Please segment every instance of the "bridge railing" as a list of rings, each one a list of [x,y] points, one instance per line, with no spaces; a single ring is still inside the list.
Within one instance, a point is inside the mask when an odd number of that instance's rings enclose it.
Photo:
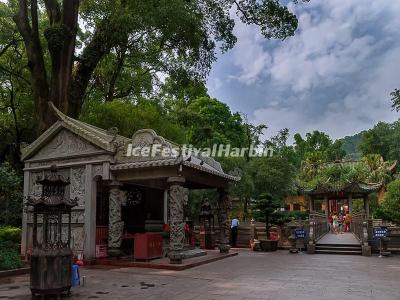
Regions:
[[[328,228],[327,217],[325,214],[316,212],[311,212],[310,215],[310,225],[309,234],[310,240],[314,243],[319,240],[322,236],[328,232]]]
[[[353,214],[351,220],[351,230],[360,241],[363,244],[368,244],[368,222],[365,210],[364,210],[354,213]]]

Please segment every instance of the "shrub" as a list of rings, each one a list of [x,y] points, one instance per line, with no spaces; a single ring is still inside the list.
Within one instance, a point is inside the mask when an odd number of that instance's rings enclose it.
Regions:
[[[23,181],[21,176],[14,170],[10,164],[6,162],[7,163],[0,164],[0,225],[21,226],[22,208],[23,197],[22,184]]]
[[[20,268],[21,264],[20,256],[18,250],[18,246],[21,240],[21,229],[13,227],[8,226],[6,227],[0,227],[0,270],[6,270]]]
[[[400,179],[396,179],[387,186],[387,191],[384,197],[383,203],[376,209],[375,215],[377,218],[381,218],[385,220],[394,222],[400,225]]]
[[[282,225],[289,222],[293,220],[306,220],[309,216],[309,215],[307,211],[287,211],[279,212],[281,211],[274,213],[274,218],[273,222],[278,225]]]
[[[5,246],[0,246],[0,270],[7,270],[16,269],[21,267],[21,261],[20,256],[17,249],[4,247]]]
[[[8,226],[4,226],[6,227],[0,227],[0,244],[6,243],[10,243],[14,245],[16,245],[20,244],[21,238],[21,229],[19,228]]]

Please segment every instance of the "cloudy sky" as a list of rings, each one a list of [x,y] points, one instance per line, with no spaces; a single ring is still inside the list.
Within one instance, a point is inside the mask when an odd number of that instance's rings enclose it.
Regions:
[[[295,36],[283,41],[268,41],[263,38],[256,27],[246,26],[237,21],[235,30],[239,41],[233,50],[219,56],[219,60],[213,66],[208,83],[209,93],[214,97],[229,104],[232,110],[246,113],[252,122],[268,124],[267,136],[275,134],[280,128],[289,128],[292,135],[297,132],[304,134],[313,130],[326,131],[332,138],[338,138],[370,128],[380,120],[391,122],[399,118],[400,114],[391,110],[389,93],[396,87],[400,88],[400,0],[313,0],[306,4],[291,5],[290,9],[295,12],[299,20],[299,27]]]

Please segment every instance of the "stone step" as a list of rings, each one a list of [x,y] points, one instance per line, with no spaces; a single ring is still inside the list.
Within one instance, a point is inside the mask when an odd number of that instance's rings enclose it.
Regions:
[[[316,246],[329,247],[339,248],[354,247],[361,248],[361,245],[359,244],[337,244],[321,243],[317,243]]]
[[[316,250],[315,253],[318,254],[327,254],[344,255],[362,255],[362,251],[360,250],[351,250],[353,251],[345,250],[336,250],[338,249],[331,250],[327,249],[325,250]]]
[[[316,250],[324,250],[341,251],[361,251],[361,246],[343,247],[336,247],[321,245],[316,245]]]
[[[321,244],[317,243],[316,245],[316,249],[315,253],[320,254],[330,254],[349,255],[361,255],[362,253],[362,249],[360,244]]]

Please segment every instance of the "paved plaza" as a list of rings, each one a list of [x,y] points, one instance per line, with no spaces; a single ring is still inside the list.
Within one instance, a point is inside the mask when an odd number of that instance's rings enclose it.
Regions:
[[[85,285],[73,289],[72,299],[144,299],[148,300],[171,299],[180,299],[184,300],[197,299],[227,299],[231,300],[240,299],[288,300],[315,299],[322,300],[352,299],[356,300],[375,299],[379,300],[400,299],[400,256],[386,258],[354,256],[289,254],[285,251],[280,251],[273,253],[250,252],[243,249],[237,256],[183,271],[172,271],[134,268],[86,268],[80,271],[85,278]],[[16,277],[0,284],[0,299],[30,299],[29,286],[29,275]]]

